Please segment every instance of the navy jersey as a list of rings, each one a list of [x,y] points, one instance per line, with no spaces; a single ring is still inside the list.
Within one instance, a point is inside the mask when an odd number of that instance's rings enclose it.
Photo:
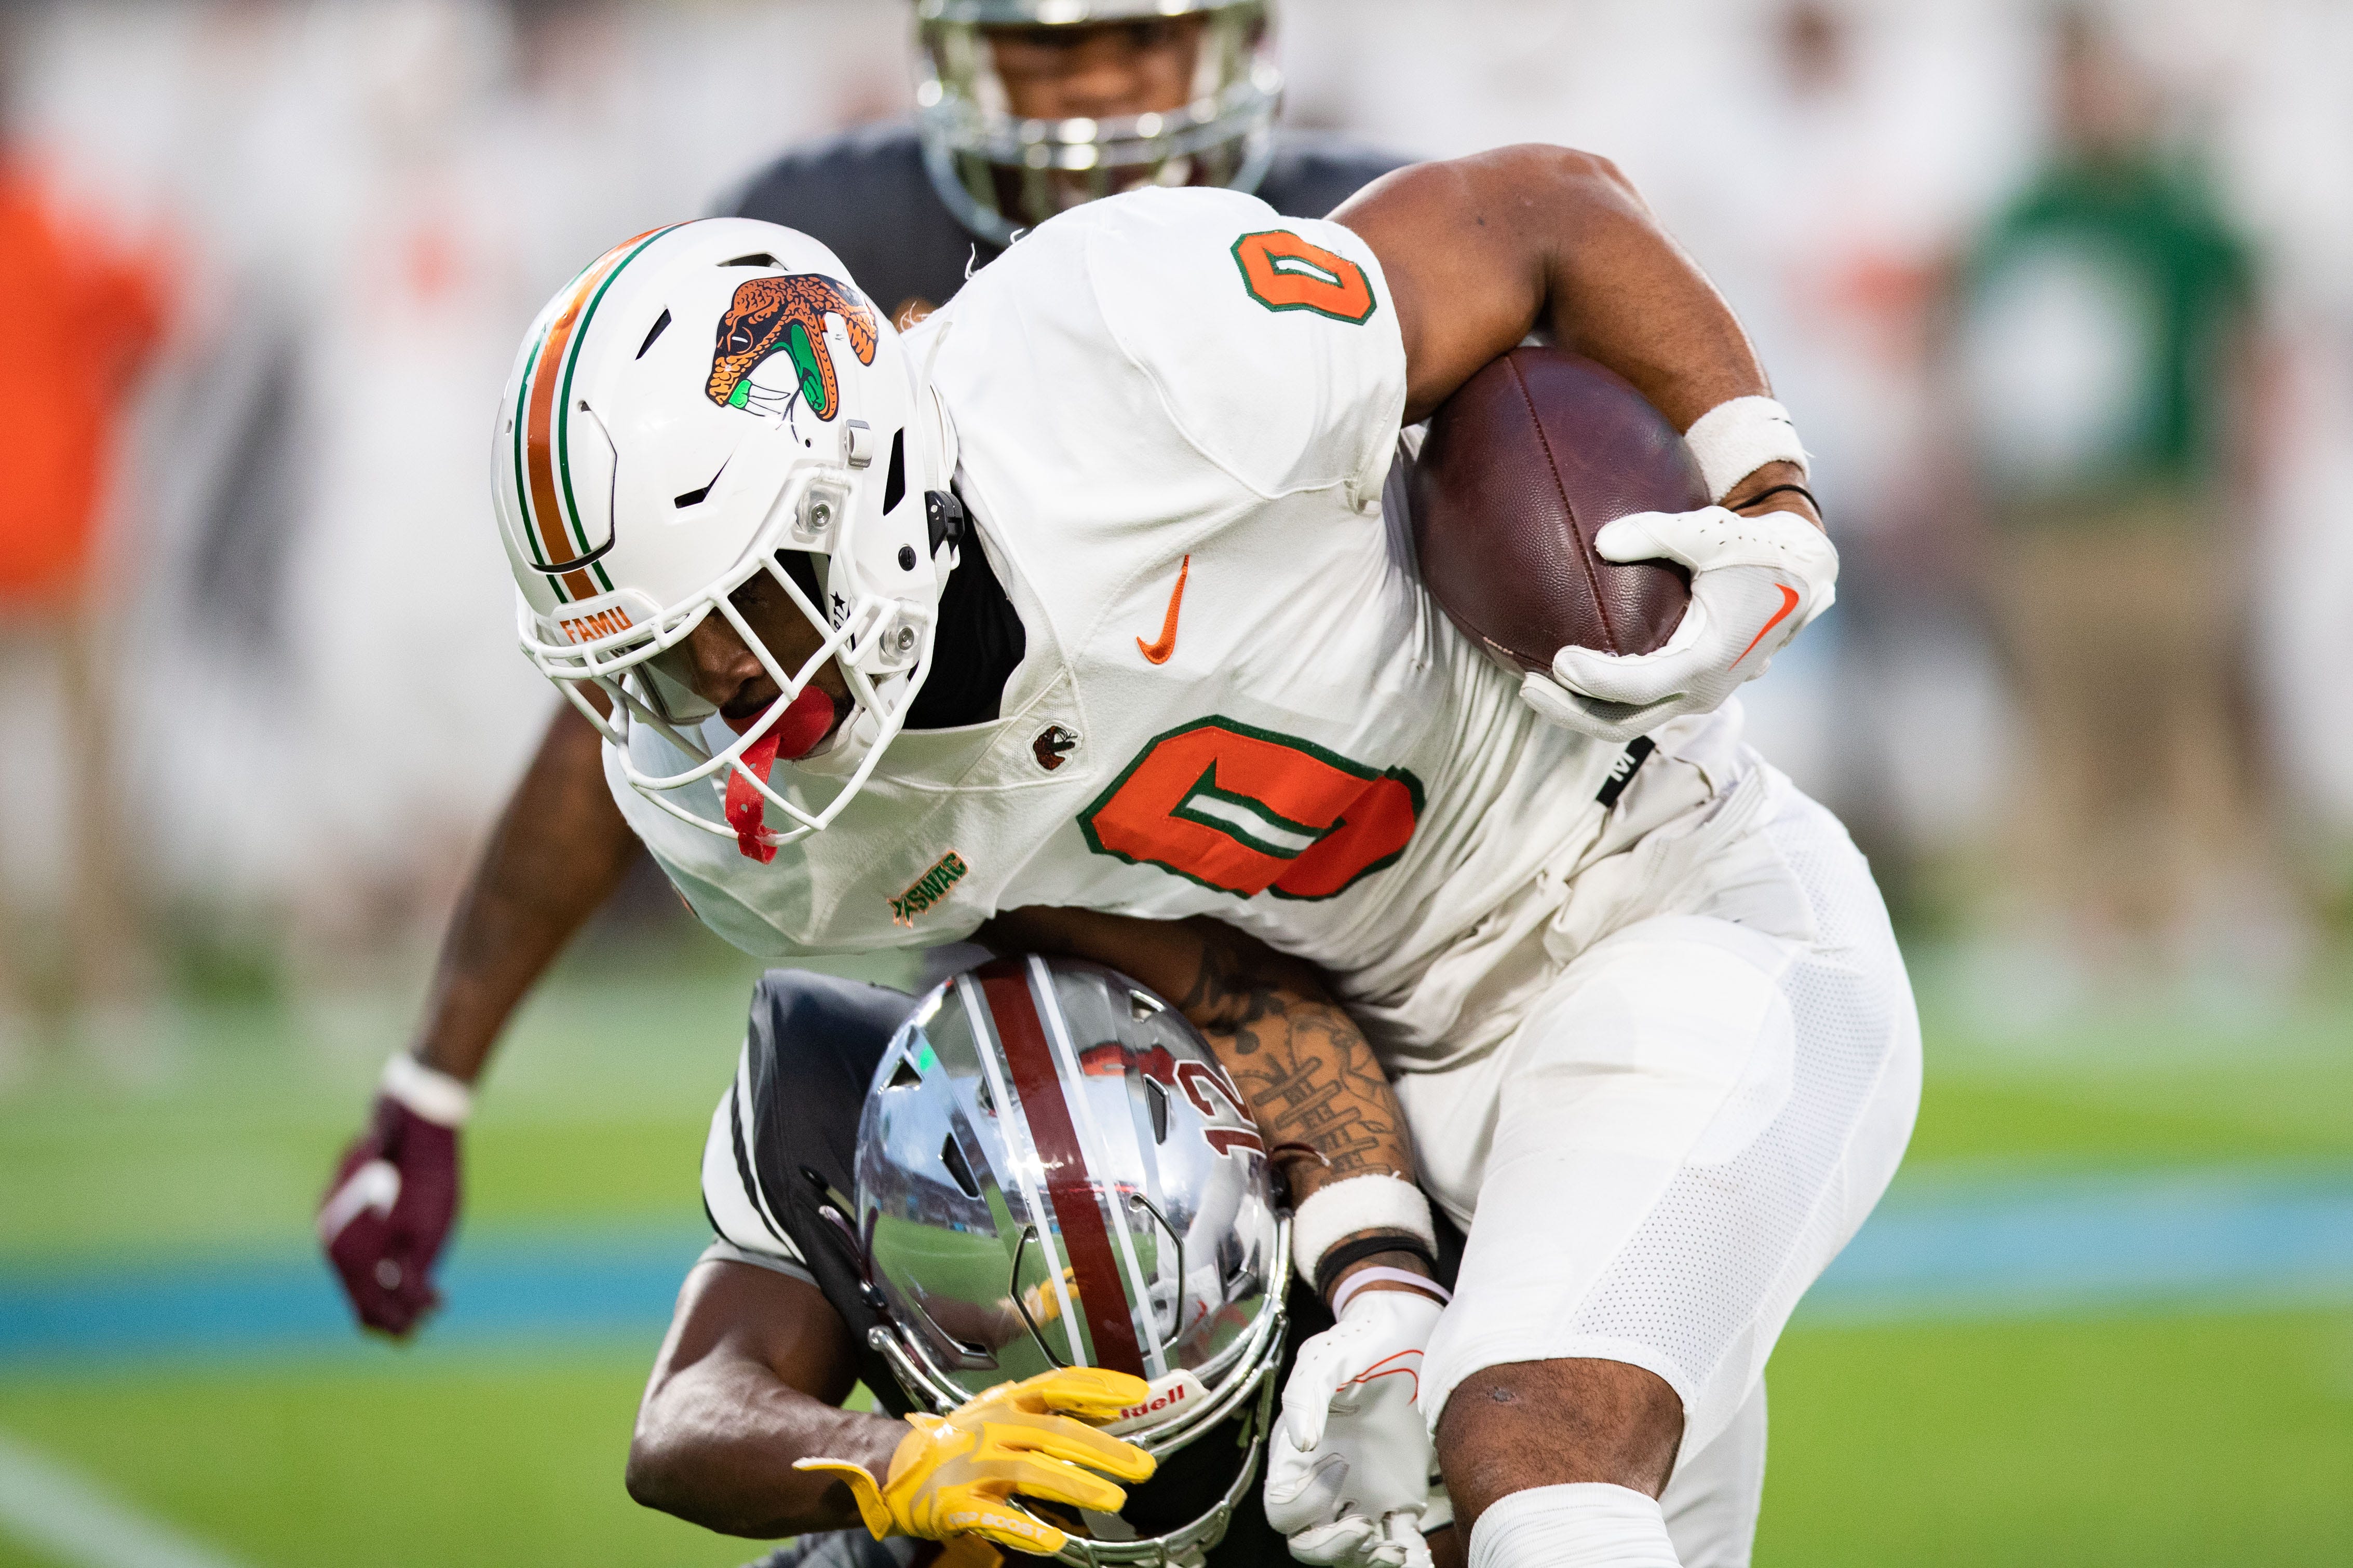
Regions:
[[[807,234],[832,248],[868,296],[895,317],[910,302],[945,303],[972,268],[998,255],[997,247],[973,236],[940,200],[926,171],[917,130],[908,121],[853,130],[788,152],[757,173],[722,210],[735,216],[785,225]],[[1326,134],[1277,131],[1275,155],[1255,194],[1285,217],[1322,216],[1374,179],[1409,162]]]

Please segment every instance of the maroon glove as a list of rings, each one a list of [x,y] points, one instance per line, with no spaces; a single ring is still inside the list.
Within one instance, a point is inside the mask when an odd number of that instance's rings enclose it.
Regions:
[[[318,1214],[320,1239],[364,1326],[406,1337],[441,1301],[430,1274],[452,1226],[459,1196],[459,1131],[468,1109],[465,1087],[401,1055],[388,1067],[368,1130],[347,1149]]]

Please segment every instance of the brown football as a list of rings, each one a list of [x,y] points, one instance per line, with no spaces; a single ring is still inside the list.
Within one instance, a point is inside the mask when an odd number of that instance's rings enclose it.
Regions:
[[[1595,553],[1594,540],[1605,523],[1636,511],[1688,511],[1710,500],[1699,468],[1672,425],[1627,381],[1591,360],[1551,347],[1520,347],[1492,362],[1457,390],[1433,415],[1408,491],[1419,573],[1435,599],[1461,630],[1510,668],[1548,670],[1556,649],[1572,645],[1616,655],[1653,651],[1669,638],[1690,600],[1688,574],[1667,562],[1610,563]]]

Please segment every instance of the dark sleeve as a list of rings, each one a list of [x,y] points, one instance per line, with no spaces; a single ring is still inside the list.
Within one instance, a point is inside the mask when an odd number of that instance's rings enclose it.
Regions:
[[[881,1321],[855,1239],[855,1160],[860,1123],[872,1072],[914,999],[896,990],[795,970],[770,971],[755,986],[742,1069],[734,1090],[744,1101],[743,1151],[763,1213],[787,1237],[827,1299],[850,1328],[858,1346],[860,1376],[884,1408],[903,1415],[906,1404],[886,1364],[864,1345],[866,1331]]]
[[[1322,217],[1372,181],[1415,160],[1368,147],[1327,132],[1279,132],[1275,156],[1256,194],[1284,216]]]
[[[987,262],[996,249],[975,240],[941,202],[925,171],[920,142],[913,124],[901,122],[860,129],[788,152],[756,173],[722,207],[730,215],[781,224],[808,234],[835,251],[864,293],[894,317],[912,300],[944,304],[961,285],[968,267]]]

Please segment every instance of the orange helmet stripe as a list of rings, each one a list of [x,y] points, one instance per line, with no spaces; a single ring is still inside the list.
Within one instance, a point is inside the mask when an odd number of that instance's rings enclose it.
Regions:
[[[518,495],[546,561],[556,562],[575,558],[587,549],[585,537],[567,537],[556,479],[555,405],[560,369],[574,350],[585,310],[604,283],[646,243],[673,225],[639,234],[607,251],[584,270],[541,342],[526,381],[527,390],[518,434]],[[584,568],[561,574],[561,595],[573,601],[596,596],[599,585]]]

